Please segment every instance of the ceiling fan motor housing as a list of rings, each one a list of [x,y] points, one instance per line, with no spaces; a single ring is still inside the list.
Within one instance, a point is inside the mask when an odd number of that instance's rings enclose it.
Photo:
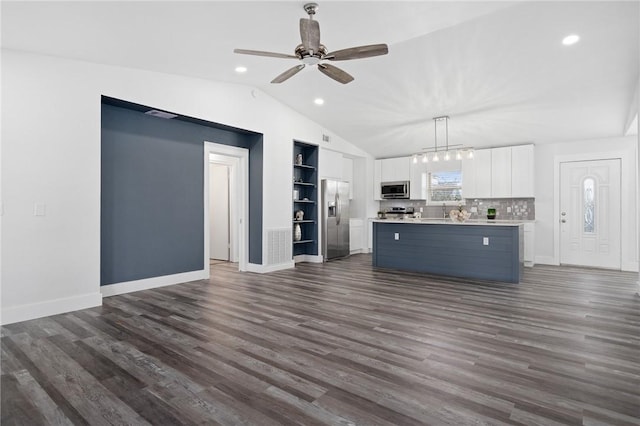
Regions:
[[[325,46],[321,44],[317,52],[311,50],[307,50],[301,43],[295,48],[295,55],[304,63],[308,65],[314,65],[320,62],[321,59],[327,54],[327,50]]]

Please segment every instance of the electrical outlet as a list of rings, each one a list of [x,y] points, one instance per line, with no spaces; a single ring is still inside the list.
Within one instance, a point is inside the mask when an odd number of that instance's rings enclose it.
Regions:
[[[475,206],[471,207],[471,213],[477,213],[477,208],[478,207]]]
[[[487,237],[483,237],[483,244],[484,246],[488,246],[489,244],[489,238]]]
[[[419,211],[421,212],[419,213],[423,213],[423,207],[420,207]]]
[[[394,238],[395,240],[399,240],[400,239],[399,237],[399,233],[394,233]]]
[[[511,213],[512,209],[510,206],[506,208],[507,213]]]

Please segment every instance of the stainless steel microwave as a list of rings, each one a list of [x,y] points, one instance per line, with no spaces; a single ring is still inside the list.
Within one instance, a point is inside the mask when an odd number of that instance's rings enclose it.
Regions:
[[[409,199],[409,181],[399,181],[395,182],[381,182],[381,199]]]

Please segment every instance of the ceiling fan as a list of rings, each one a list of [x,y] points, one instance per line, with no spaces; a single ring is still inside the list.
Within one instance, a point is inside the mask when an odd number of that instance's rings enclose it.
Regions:
[[[382,44],[366,45],[328,52],[325,46],[320,43],[320,35],[319,22],[312,19],[319,7],[316,3],[308,3],[303,6],[310,18],[300,18],[300,34],[302,43],[295,48],[295,55],[243,49],[234,49],[234,53],[280,58],[297,59],[303,62],[287,70],[273,79],[270,83],[282,83],[296,74],[307,65],[317,65],[319,71],[331,78],[343,84],[349,83],[354,80],[353,76],[335,66],[320,61],[339,61],[364,58],[388,54],[388,45]]]

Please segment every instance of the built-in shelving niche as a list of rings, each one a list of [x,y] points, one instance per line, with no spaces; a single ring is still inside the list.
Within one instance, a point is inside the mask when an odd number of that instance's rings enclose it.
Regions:
[[[318,255],[318,198],[319,194],[318,187],[318,146],[296,141],[294,141],[293,160],[293,185],[292,234],[294,238],[292,252],[294,256],[303,255]],[[295,226],[300,225],[301,237],[300,241],[295,241]],[[303,220],[296,220],[296,213],[299,209],[304,212]]]

